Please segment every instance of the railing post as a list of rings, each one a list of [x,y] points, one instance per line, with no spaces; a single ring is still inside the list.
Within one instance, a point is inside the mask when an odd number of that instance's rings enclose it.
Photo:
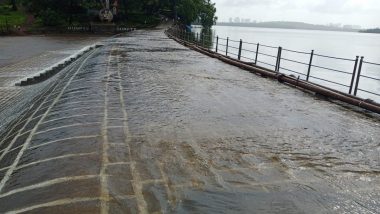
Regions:
[[[314,50],[312,50],[310,55],[310,59],[308,67],[308,71],[306,79],[306,81],[309,81],[311,69],[314,55]]]
[[[243,42],[241,38],[240,40],[239,49],[238,56],[238,60],[241,60],[242,44]]]
[[[228,51],[229,41],[229,37],[227,37],[226,44],[226,56],[228,56]]]
[[[282,47],[279,47],[278,50],[277,58],[275,70],[277,72],[279,72],[280,68],[280,64],[282,51]]]
[[[216,52],[217,53],[218,53],[218,49],[219,37],[217,35],[216,40],[216,50],[215,48]]]
[[[279,59],[278,64],[278,73],[280,71],[281,67],[282,52],[282,47],[280,47],[279,53],[279,57],[278,61]]]
[[[197,31],[196,41],[197,39],[196,43],[198,46],[199,42],[199,33]]]
[[[357,94],[359,87],[359,83],[361,75],[362,68],[364,60],[364,59],[363,55],[360,60],[358,72],[357,77],[355,89],[354,94],[354,96],[357,96]]]
[[[352,92],[352,91],[354,84],[356,73],[359,60],[359,56],[356,56],[356,58],[354,68],[352,77],[350,86],[349,93],[350,95]]]
[[[255,65],[257,65],[258,58],[259,52],[259,48],[260,44],[258,42],[257,44],[256,52],[255,61]]]

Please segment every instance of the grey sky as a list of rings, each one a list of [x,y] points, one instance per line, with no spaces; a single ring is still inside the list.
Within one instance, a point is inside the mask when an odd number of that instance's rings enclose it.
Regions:
[[[380,27],[380,0],[211,0],[216,4],[219,21],[228,21],[230,17],[251,18],[249,19],[260,21],[297,21],[320,24],[338,23],[360,25],[364,27]]]

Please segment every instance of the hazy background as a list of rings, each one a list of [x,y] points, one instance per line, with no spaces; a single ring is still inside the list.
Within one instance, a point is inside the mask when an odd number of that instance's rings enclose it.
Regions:
[[[251,21],[255,20],[260,22],[265,21],[293,21],[327,25],[331,24],[354,25],[359,25],[365,28],[372,28],[380,26],[380,0],[211,0],[216,3],[217,11],[218,21],[223,22],[229,22],[230,18],[234,19],[239,16],[242,19],[251,19]]]

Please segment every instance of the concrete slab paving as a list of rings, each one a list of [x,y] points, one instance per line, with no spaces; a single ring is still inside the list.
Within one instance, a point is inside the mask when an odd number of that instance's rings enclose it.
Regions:
[[[48,82],[28,87],[40,92],[28,109],[9,126],[0,139],[0,212],[61,213],[380,213],[380,121],[378,117],[358,113],[339,105],[322,100],[310,94],[252,74],[190,50],[167,38],[162,29],[145,31],[138,31],[107,40],[105,45],[87,53],[66,70]]]

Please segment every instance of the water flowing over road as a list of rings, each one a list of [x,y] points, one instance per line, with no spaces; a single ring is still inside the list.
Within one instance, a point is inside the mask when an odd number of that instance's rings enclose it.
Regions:
[[[346,107],[322,100],[308,93],[258,76],[187,49],[166,37],[162,30],[151,30],[134,32],[104,41],[104,46],[86,54],[59,74],[48,81],[29,88],[40,91],[28,108],[0,138],[0,212],[61,213],[380,213],[380,117],[358,113]]]
[[[41,84],[37,87],[14,87],[15,84],[29,77],[35,76],[43,70],[53,66],[61,62],[65,59],[79,52],[84,48],[92,44],[105,38],[101,36],[81,35],[47,36],[39,35],[41,36],[18,36],[0,37],[0,125],[0,132],[7,126],[10,121],[19,116],[18,111],[14,111],[14,109],[24,108],[29,105],[32,97],[47,85]]]

